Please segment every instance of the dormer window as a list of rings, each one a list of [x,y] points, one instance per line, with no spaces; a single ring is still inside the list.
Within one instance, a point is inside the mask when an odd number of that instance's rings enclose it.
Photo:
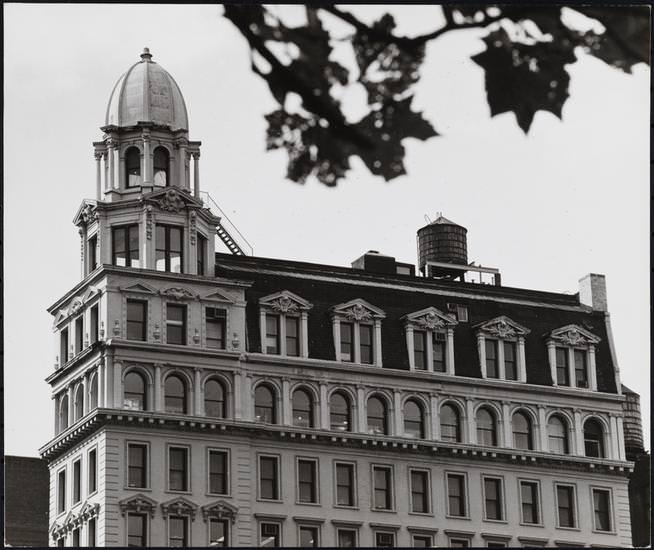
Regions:
[[[277,355],[300,357],[308,357],[308,312],[313,307],[310,303],[289,291],[282,291],[259,299],[260,311],[260,329],[262,354]]]
[[[509,380],[526,382],[525,343],[525,337],[530,331],[505,316],[501,316],[486,322],[476,325],[478,349],[482,378]]]
[[[334,345],[336,352],[336,360],[340,362],[349,362],[382,366],[381,331],[381,321],[385,316],[384,312],[361,299],[357,299],[346,303],[338,305],[333,308],[333,325]]]
[[[595,347],[600,341],[599,337],[576,325],[569,325],[550,332],[547,342],[549,360],[552,379],[555,386],[567,386],[597,390],[595,356]]]
[[[410,370],[447,373],[454,374],[454,328],[457,322],[453,317],[442,312],[435,308],[431,307],[406,315],[402,318],[405,323],[407,348],[409,352],[409,358]]]
[[[140,150],[136,147],[129,147],[125,154],[125,168],[126,172],[125,179],[127,188],[134,187],[142,186],[141,165],[141,155]]]
[[[169,180],[169,154],[166,148],[162,147],[158,147],[154,150],[153,161],[153,180],[155,186],[166,187],[164,186],[170,185]]]

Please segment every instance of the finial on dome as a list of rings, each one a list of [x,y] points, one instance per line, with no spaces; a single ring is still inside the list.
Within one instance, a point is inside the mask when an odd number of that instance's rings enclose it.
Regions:
[[[152,56],[148,47],[144,47],[143,52],[140,56],[143,61],[150,61],[152,58]]]

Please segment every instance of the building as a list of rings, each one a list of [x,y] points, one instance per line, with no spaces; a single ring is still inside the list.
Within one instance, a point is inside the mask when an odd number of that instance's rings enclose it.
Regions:
[[[48,502],[49,498],[48,481],[48,467],[46,461],[38,458],[6,455],[4,459],[4,540],[5,546],[22,546],[39,547],[48,546]]]
[[[624,442],[624,397],[611,336],[604,277],[593,273],[581,279],[578,295],[503,287],[497,270],[467,263],[466,230],[441,216],[418,231],[419,269],[371,250],[353,262],[351,268],[246,256],[240,243],[201,197],[199,177],[200,142],[189,140],[186,106],[177,84],[146,50],[113,87],[101,140],[93,144],[97,163],[96,199],[83,201],[74,219],[81,238],[82,279],[48,309],[54,317],[56,365],[50,377],[55,415],[54,437],[40,451],[50,470],[50,543],[59,546],[396,546],[628,546],[631,542],[628,478],[634,464],[627,460]],[[217,237],[233,254],[214,253]]]

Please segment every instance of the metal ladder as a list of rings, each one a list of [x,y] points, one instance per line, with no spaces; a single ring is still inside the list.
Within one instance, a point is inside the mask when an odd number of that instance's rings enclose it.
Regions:
[[[224,227],[219,223],[217,226],[217,234],[230,251],[235,255],[245,255],[244,251],[241,248],[232,238]]]
[[[235,255],[253,255],[253,247],[231,221],[214,200],[208,192],[201,192],[201,196],[204,202],[210,204],[210,209],[217,211],[219,213],[220,221],[217,226],[216,233],[231,253]],[[231,235],[238,235],[239,241]],[[249,254],[244,250],[249,248]],[[229,230],[225,226],[229,226]]]

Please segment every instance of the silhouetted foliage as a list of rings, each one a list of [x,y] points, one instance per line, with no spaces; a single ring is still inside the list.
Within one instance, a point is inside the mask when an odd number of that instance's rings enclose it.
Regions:
[[[639,62],[649,63],[650,12],[647,6],[616,7],[574,6],[574,10],[600,23],[604,31],[579,31],[563,23],[561,7],[442,5],[445,24],[429,33],[412,37],[397,35],[394,17],[387,13],[371,25],[367,25],[350,13],[332,5],[306,7],[306,25],[289,28],[264,5],[225,5],[225,15],[238,29],[250,46],[252,70],[266,81],[280,108],[266,115],[268,150],[285,148],[288,155],[287,178],[303,184],[311,174],[326,185],[333,186],[348,173],[350,156],[358,156],[372,173],[389,180],[405,173],[403,139],[410,138],[425,140],[438,135],[431,123],[411,107],[415,86],[419,81],[427,43],[450,31],[474,28],[484,29],[485,50],[471,58],[484,70],[487,99],[492,116],[506,112],[514,112],[519,126],[527,134],[537,110],[549,111],[561,119],[563,105],[567,99],[570,79],[566,66],[576,61],[578,48],[627,73]],[[323,17],[337,17],[353,31],[345,38],[352,47],[358,73],[354,78],[346,67],[330,58],[336,38],[323,26]],[[362,85],[367,95],[367,114],[357,121],[348,120],[333,92],[337,87]],[[297,53],[284,63],[273,45],[294,49]],[[299,95],[301,106],[293,112],[287,110],[287,97],[292,93]]]

